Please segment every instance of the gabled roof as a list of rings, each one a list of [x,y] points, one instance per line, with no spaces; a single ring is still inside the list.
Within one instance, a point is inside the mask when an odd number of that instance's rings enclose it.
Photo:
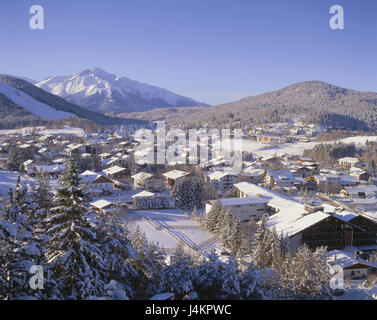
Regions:
[[[95,183],[97,180],[102,179],[100,180],[105,179],[106,182],[111,183],[111,179],[110,181],[107,177],[100,173],[96,173],[92,171],[88,170],[86,171],[80,175],[80,178],[82,182],[87,183]],[[102,184],[105,181],[101,181]]]
[[[152,197],[156,194],[145,190],[132,196],[133,198],[148,197]]]
[[[91,205],[95,207],[100,209],[104,209],[111,206],[112,204],[111,202],[107,200],[102,199],[91,203]]]
[[[153,174],[146,172],[140,172],[130,177],[136,180],[146,180],[154,176]]]
[[[126,170],[128,169],[118,166],[113,166],[109,168],[103,170],[107,175],[110,174],[115,174],[121,172],[125,170]]]
[[[219,171],[216,171],[212,173],[208,176],[211,180],[216,180],[221,179],[227,176],[236,176],[236,174],[235,173]]]
[[[177,180],[176,179],[186,176],[190,174],[189,172],[186,172],[178,170],[173,170],[168,172],[167,172],[161,175],[169,179]]]
[[[345,268],[349,268],[353,266],[360,265],[365,266],[365,268],[377,268],[377,263],[371,263],[365,260],[358,258],[355,259],[354,254],[354,253],[346,251],[338,250],[332,250],[327,253],[327,260],[329,265],[338,265],[344,269]]]

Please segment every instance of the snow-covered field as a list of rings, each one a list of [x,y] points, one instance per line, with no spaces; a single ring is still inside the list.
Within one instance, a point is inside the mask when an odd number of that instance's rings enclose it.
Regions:
[[[153,210],[147,211],[139,210],[129,213],[129,228],[132,233],[135,230],[137,226],[145,233],[149,241],[152,242],[157,243],[165,249],[167,253],[171,253],[180,242],[193,250],[199,252],[208,253],[216,248],[217,244],[217,240],[197,223],[185,216],[183,211],[179,209],[167,209],[165,210]]]
[[[349,144],[353,142],[357,146],[365,145],[366,140],[373,141],[377,141],[377,136],[356,136],[337,140],[324,142],[301,142],[272,145],[245,139],[242,140],[242,150],[253,153],[256,156],[267,157],[276,155],[278,156],[286,154],[298,155],[302,155],[305,150],[314,148],[316,144],[327,143],[341,142]],[[225,141],[223,146],[229,146],[229,142]]]

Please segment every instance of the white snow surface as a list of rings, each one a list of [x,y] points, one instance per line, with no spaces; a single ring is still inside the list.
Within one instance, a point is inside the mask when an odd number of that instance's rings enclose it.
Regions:
[[[247,139],[238,140],[234,140],[235,145],[242,145],[242,150],[245,151],[250,152],[257,156],[266,157],[275,156],[281,156],[285,154],[298,155],[302,155],[305,150],[314,148],[318,144],[331,144],[335,142],[342,142],[348,144],[355,143],[356,147],[364,145],[367,140],[372,141],[377,141],[377,136],[355,136],[353,137],[349,137],[337,140],[322,142],[304,142],[288,143],[276,145],[265,144],[261,142],[252,141]],[[229,140],[225,140],[223,143],[223,147],[226,149],[232,148],[232,143],[229,143]],[[215,146],[219,147],[218,143],[214,143]]]
[[[194,250],[202,253],[207,254],[214,250],[218,245],[217,239],[210,234],[201,226],[196,222],[185,216],[182,210],[178,209],[165,209],[163,210],[141,210],[133,211],[132,216],[137,219],[131,219],[128,224],[131,232],[135,230],[137,225],[145,233],[149,241],[152,242],[157,243],[164,248],[167,253],[172,253],[180,242]]]
[[[44,119],[53,120],[62,119],[74,116],[76,115],[69,113],[57,110],[46,104],[40,102],[36,100],[29,95],[15,88],[4,83],[0,83],[0,93],[4,94],[7,98],[11,100],[16,104],[28,110],[34,114]]]

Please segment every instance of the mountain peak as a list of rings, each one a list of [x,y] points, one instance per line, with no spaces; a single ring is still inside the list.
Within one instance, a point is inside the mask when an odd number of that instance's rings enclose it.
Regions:
[[[143,111],[159,108],[194,106],[205,106],[206,104],[200,103],[190,98],[178,95],[168,90],[135,81],[109,73],[102,69],[97,67],[93,67],[76,74],[68,76],[60,76],[49,78],[35,85],[49,92],[62,97],[71,102],[87,108],[91,110],[106,113],[121,113]]]

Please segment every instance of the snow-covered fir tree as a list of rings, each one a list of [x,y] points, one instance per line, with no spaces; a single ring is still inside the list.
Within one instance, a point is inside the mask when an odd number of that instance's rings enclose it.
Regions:
[[[30,271],[31,267],[40,263],[42,252],[40,244],[33,236],[32,211],[30,204],[26,196],[27,191],[25,186],[21,182],[19,177],[15,189],[10,189],[9,196],[9,203],[1,216],[0,225],[1,246],[0,250],[1,260],[0,260],[2,272],[0,282],[5,288],[0,289],[5,299],[37,299],[39,295],[29,286],[29,280],[31,276]]]
[[[242,243],[241,224],[241,219],[237,216],[234,220],[231,231],[230,237],[228,241],[229,242],[229,246],[234,257],[237,257],[242,250],[241,245],[242,247]]]
[[[195,206],[201,208],[203,204],[203,184],[202,180],[195,176],[192,178],[179,183],[175,183],[171,191],[171,195],[175,200],[177,206],[183,209],[187,209],[192,210]]]
[[[223,222],[224,216],[225,216],[225,212],[224,208],[219,200],[217,200],[213,205],[208,213],[206,213],[204,220],[204,225],[206,230],[210,232],[217,233],[220,231],[220,227]]]
[[[194,288],[194,283],[196,276],[193,259],[188,255],[184,251],[183,247],[179,245],[175,250],[171,257],[172,263],[164,268],[161,273],[160,281],[158,291],[161,293],[166,292],[170,292],[174,293],[177,300],[188,299],[197,299],[197,294]]]
[[[102,213],[98,213],[97,221],[98,235],[97,240],[102,252],[104,276],[104,282],[110,287],[115,290],[115,286],[118,295],[117,299],[119,299],[123,296],[129,298],[135,297],[135,293],[132,287],[132,281],[139,277],[130,263],[130,259],[136,256],[135,250],[131,248],[131,241],[127,227],[122,219],[120,212],[112,212],[112,214]],[[120,291],[124,294],[119,295]]]
[[[88,208],[85,202],[86,196],[83,192],[80,182],[76,165],[73,158],[66,164],[66,168],[59,180],[60,187],[57,192],[54,198],[54,206],[51,210],[51,215],[45,220],[48,225],[49,245],[46,255],[53,274],[53,278],[56,282],[61,298],[68,299],[85,299],[94,296],[103,296],[104,292],[104,276],[103,274],[104,266],[102,254],[97,239],[95,223],[91,222],[88,213]]]
[[[136,252],[136,256],[129,260],[131,265],[138,275],[134,282],[134,287],[136,291],[136,298],[150,297],[157,293],[160,274],[164,265],[164,251],[156,244],[147,243],[149,242],[145,235],[141,230],[139,226],[137,226],[131,237],[131,246]]]
[[[233,229],[234,231],[233,225],[233,221],[232,214],[230,209],[229,207],[224,216],[224,219],[220,226],[219,235],[219,239],[221,244],[226,248],[231,248],[232,243]]]
[[[251,257],[253,262],[257,268],[264,268],[269,266],[266,262],[265,258],[267,252],[266,239],[268,239],[268,235],[269,231],[267,224],[268,216],[264,215],[259,222],[258,228],[252,245]]]

